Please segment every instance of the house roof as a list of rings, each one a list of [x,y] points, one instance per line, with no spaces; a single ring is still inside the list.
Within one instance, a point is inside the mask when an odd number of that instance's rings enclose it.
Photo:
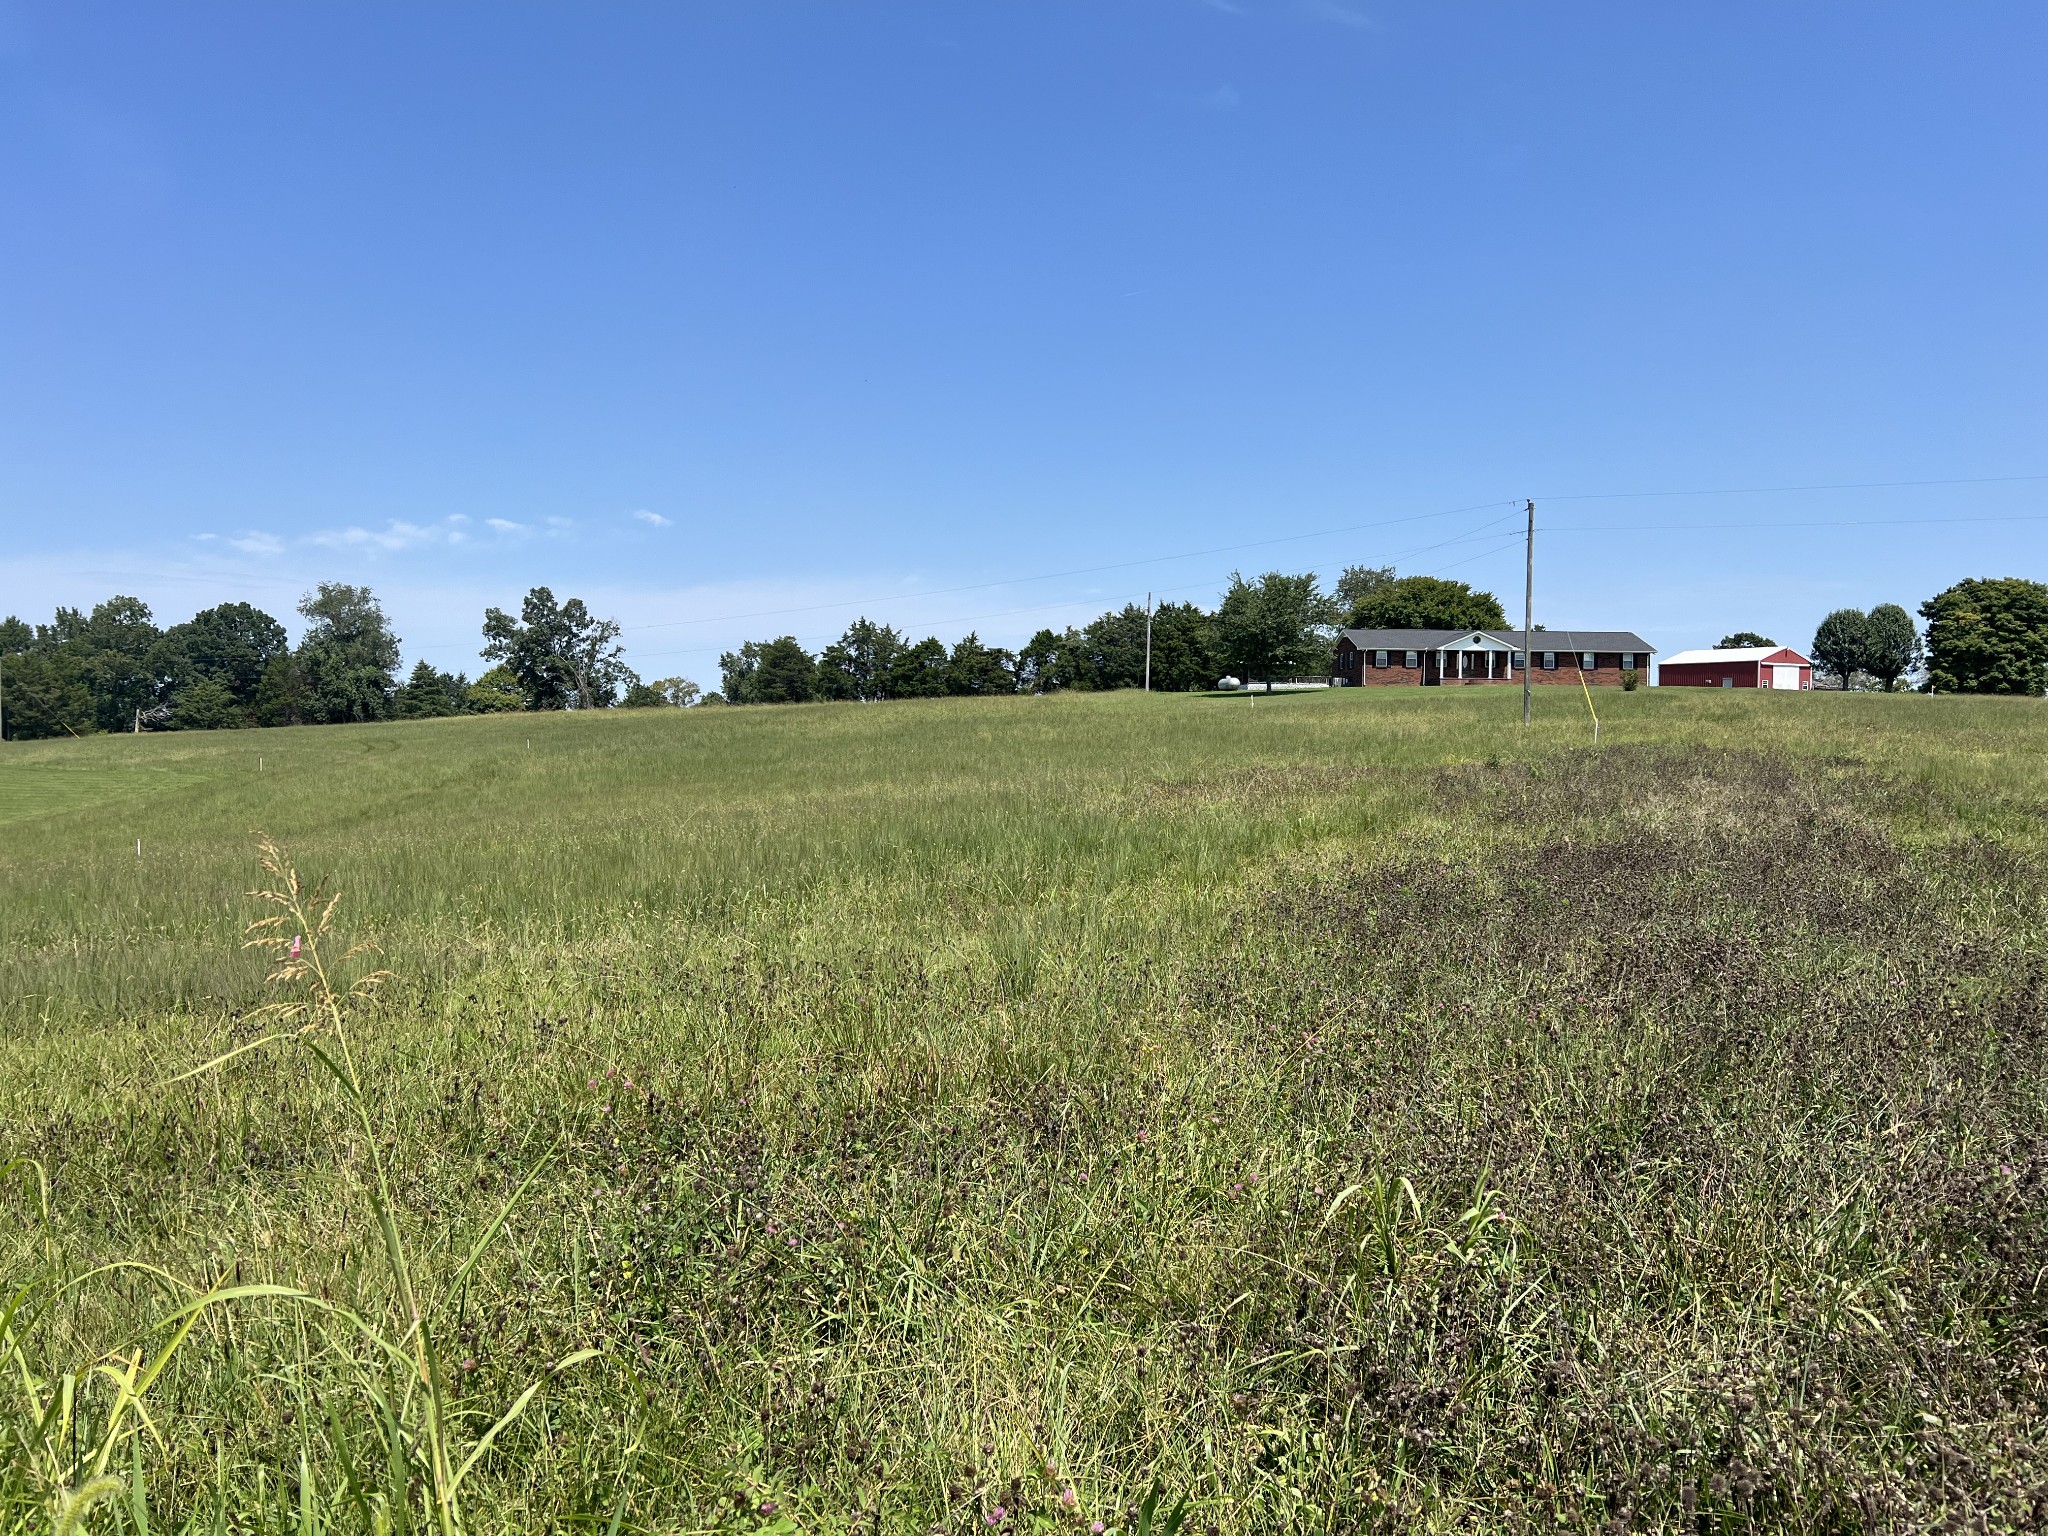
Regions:
[[[1440,648],[1478,636],[1519,651],[1524,633],[1517,629],[1476,630],[1438,629],[1346,629],[1341,634],[1360,650],[1427,650]],[[1654,648],[1632,631],[1583,631],[1551,629],[1537,631],[1531,638],[1532,647],[1540,650],[1546,647],[1572,650],[1654,654]]]
[[[1665,659],[1663,665],[1724,664],[1750,664],[1775,660],[1811,666],[1810,659],[1787,646],[1693,649],[1680,652]]]

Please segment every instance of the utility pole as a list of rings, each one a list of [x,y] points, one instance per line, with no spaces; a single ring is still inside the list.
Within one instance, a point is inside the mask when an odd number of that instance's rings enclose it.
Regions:
[[[1532,719],[1531,670],[1533,664],[1533,549],[1535,505],[1531,498],[1526,504],[1527,524],[1525,563],[1525,613],[1523,659],[1523,724],[1528,727]]]
[[[1152,602],[1152,595],[1148,590],[1146,607],[1147,621],[1145,644],[1144,690],[1150,692],[1153,611]]]

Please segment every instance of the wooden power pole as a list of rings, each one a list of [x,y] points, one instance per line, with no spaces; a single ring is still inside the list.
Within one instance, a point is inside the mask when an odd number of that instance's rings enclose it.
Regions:
[[[1533,571],[1534,503],[1531,499],[1526,502],[1527,526],[1525,553],[1525,600],[1523,694],[1523,722],[1526,728],[1532,722],[1531,670],[1533,663]]]
[[[1152,605],[1152,593],[1147,593],[1147,623],[1145,644],[1144,691],[1150,691],[1153,610]]]

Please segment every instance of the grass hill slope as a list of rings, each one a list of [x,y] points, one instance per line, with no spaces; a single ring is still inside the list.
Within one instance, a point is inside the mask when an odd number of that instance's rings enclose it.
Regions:
[[[0,764],[0,1363],[0,1530],[38,1529],[63,1499],[94,1528],[792,1530],[1142,1529],[1353,1530],[2033,1528],[2048,1510],[2048,1228],[2048,940],[2039,847],[2048,718],[2030,701],[1643,692],[1605,698],[1597,749],[1580,700],[1544,695],[1532,732],[1506,689],[1239,699],[1122,695],[533,717],[8,745]],[[323,999],[289,950],[245,950],[260,831],[342,903],[281,914],[332,971],[334,1011],[265,1015],[265,1002]]]

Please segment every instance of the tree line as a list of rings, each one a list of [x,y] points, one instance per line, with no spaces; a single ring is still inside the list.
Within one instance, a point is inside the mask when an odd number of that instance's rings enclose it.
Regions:
[[[1869,609],[1841,608],[1827,614],[1819,624],[1810,647],[1817,680],[1823,686],[1891,692],[1918,676],[1918,689],[1928,692],[2039,696],[2048,692],[2048,585],[2021,578],[1969,578],[1922,602],[1918,615],[1927,622],[1924,634],[1904,607],[1890,602]],[[1718,648],[1776,645],[1769,638],[1747,631],[1723,637]]]
[[[967,636],[950,647],[933,637],[916,640],[863,617],[815,656],[792,636],[747,643],[720,658],[722,692],[705,695],[686,677],[643,680],[624,661],[619,624],[541,586],[530,589],[516,614],[486,609],[481,658],[493,664],[474,680],[420,661],[399,681],[400,640],[368,587],[323,582],[296,606],[306,625],[295,647],[278,619],[247,603],[223,603],[163,629],[140,599],[118,595],[86,611],[59,607],[49,625],[0,620],[0,733],[11,740],[129,730],[187,730],[407,719],[510,711],[882,699],[1132,688],[1145,683],[1147,608],[1130,603],[1083,626],[1041,630],[1015,652]],[[1206,689],[1228,673],[1250,682],[1326,676],[1338,628],[1506,629],[1499,600],[1460,582],[1352,565],[1326,591],[1315,572],[1233,576],[1214,611],[1183,601],[1151,609],[1151,686],[1166,691]],[[1924,634],[1899,604],[1833,611],[1820,623],[1811,650],[1823,681],[1890,691],[1916,678],[1924,691],[2033,695],[2048,693],[2048,586],[2018,577],[1964,580],[1921,604]],[[1722,645],[1774,643],[1748,632],[1723,638]]]
[[[31,739],[109,731],[190,730],[355,722],[566,708],[679,706],[696,702],[698,687],[682,677],[643,682],[622,660],[616,621],[594,617],[579,598],[559,603],[545,586],[529,591],[517,619],[494,607],[484,615],[482,659],[497,663],[474,680],[419,661],[402,683],[397,676],[402,645],[370,588],[323,582],[296,606],[306,626],[296,647],[277,618],[245,602],[222,604],[160,629],[147,603],[118,595],[85,612],[60,606],[49,624],[31,624],[12,616],[0,622],[0,729],[6,739]]]
[[[1461,582],[1425,576],[1399,577],[1393,567],[1350,566],[1326,591],[1317,573],[1268,572],[1252,580],[1235,573],[1213,612],[1193,603],[1127,604],[1081,626],[1041,629],[1019,650],[990,647],[972,632],[949,648],[935,636],[913,641],[892,627],[862,617],[814,656],[794,635],[747,643],[720,657],[721,689],[707,701],[746,704],[1107,690],[1141,687],[1147,680],[1147,628],[1150,624],[1150,686],[1159,691],[1212,689],[1225,674],[1260,683],[1329,675],[1336,632],[1343,627],[1499,628],[1506,623],[1498,600]]]

